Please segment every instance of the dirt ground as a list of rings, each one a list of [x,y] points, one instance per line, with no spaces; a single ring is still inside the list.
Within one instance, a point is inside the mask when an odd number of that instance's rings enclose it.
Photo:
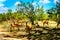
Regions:
[[[24,38],[3,38],[3,40],[28,40],[26,37]]]
[[[0,40],[28,40],[27,37],[21,38],[16,38],[8,37],[4,37],[4,34],[8,34],[9,36],[10,32],[8,32],[8,29],[4,28],[5,29],[1,28],[7,25],[8,26],[5,22],[5,24],[1,25],[3,24],[0,24]],[[51,25],[51,24],[50,23],[50,25]],[[7,28],[8,28],[8,27],[7,26]]]
[[[16,38],[8,37],[3,37],[6,35],[4,34],[9,35],[10,33],[10,31],[9,33],[7,29],[3,29],[2,26],[4,25],[0,25],[0,40],[28,40],[27,37],[21,38]],[[4,33],[4,31],[5,31],[5,32]],[[6,33],[6,31],[7,31],[7,32]]]

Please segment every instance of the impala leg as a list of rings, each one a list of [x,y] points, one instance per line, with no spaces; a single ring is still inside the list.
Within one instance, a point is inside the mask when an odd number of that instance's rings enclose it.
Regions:
[[[20,26],[17,27],[18,31],[20,31]]]
[[[10,27],[10,32],[12,32],[12,27]]]

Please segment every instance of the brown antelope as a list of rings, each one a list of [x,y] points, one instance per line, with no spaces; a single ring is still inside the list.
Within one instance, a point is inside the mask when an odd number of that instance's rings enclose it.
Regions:
[[[18,28],[18,32],[19,31],[19,27],[22,26],[22,23],[15,22],[11,24],[11,28]]]
[[[32,26],[32,25],[27,22],[26,23],[26,30],[29,31],[31,30]]]
[[[60,22],[60,20],[57,21],[57,26],[59,26]]]
[[[43,22],[43,27],[46,23],[48,26],[48,21],[50,21],[48,19]]]
[[[32,25],[27,22],[26,23],[26,29],[29,34],[28,35],[28,40],[30,40],[30,36],[31,36],[30,30],[32,29]]]

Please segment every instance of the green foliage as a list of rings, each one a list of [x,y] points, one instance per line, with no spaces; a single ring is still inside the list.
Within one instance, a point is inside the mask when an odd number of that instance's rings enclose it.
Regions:
[[[47,11],[48,15],[49,14],[48,16],[50,20],[54,20],[57,19],[57,13],[56,8],[52,8]]]
[[[56,19],[57,20],[58,19],[59,21],[60,17],[60,2],[56,2],[56,8],[52,8],[47,11],[47,12],[49,15],[49,19],[55,20]]]
[[[34,6],[32,4],[33,0],[30,4],[29,2],[25,3],[21,1],[20,0],[21,4],[19,4],[15,7],[18,7],[16,8],[16,12],[12,13],[12,10],[10,9],[8,9],[7,13],[0,14],[0,21],[8,20],[11,19],[11,20],[14,19],[29,19],[32,23],[33,24],[35,20],[37,20],[50,19],[55,20],[56,19],[60,19],[60,3],[57,2],[56,7],[57,8],[52,8],[48,10],[46,14],[45,13],[43,7],[43,6],[40,8],[38,3],[36,8],[34,8]]]
[[[60,17],[60,2],[57,2],[56,7],[58,18],[57,18],[59,21]]]
[[[43,19],[48,19],[48,14],[46,13],[47,14],[43,14]]]
[[[43,7],[39,8],[39,5],[38,8],[34,11],[37,11],[35,13],[37,17],[37,20],[43,20],[44,11]]]

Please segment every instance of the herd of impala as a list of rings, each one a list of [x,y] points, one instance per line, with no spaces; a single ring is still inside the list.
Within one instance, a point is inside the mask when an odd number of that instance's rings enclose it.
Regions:
[[[23,21],[16,21],[18,22],[14,22],[11,24],[11,28],[16,28],[14,27],[18,28],[19,31],[20,26],[22,26]],[[42,22],[43,26],[46,24],[47,25],[49,25],[49,23],[54,23],[58,24],[56,25],[57,27],[60,23],[60,20],[58,23],[54,21],[55,22],[51,21],[49,22],[49,20],[46,20]],[[25,26],[27,31],[30,31],[32,27],[32,23],[30,26],[29,22],[25,22]],[[37,23],[34,24],[37,26],[40,26],[41,22],[40,25],[38,21]],[[29,24],[29,25],[28,26],[28,24]],[[36,24],[37,24],[38,25],[36,25]]]

